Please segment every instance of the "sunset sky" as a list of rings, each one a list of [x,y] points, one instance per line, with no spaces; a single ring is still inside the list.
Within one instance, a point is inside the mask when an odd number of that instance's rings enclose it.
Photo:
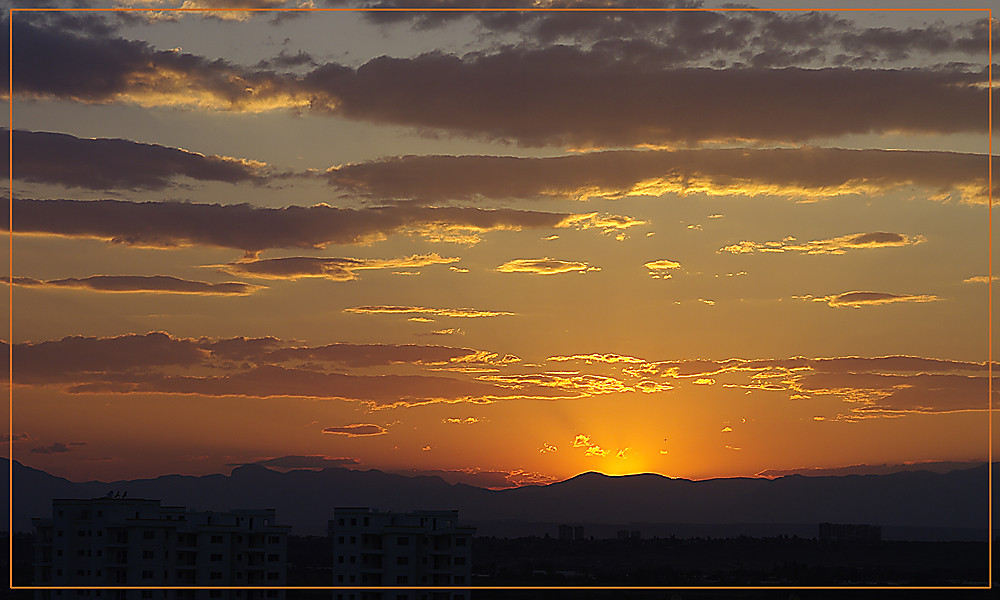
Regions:
[[[13,12],[13,457],[27,465],[79,481],[229,472],[235,464],[257,463],[282,469],[333,466],[427,475],[492,487],[551,482],[591,470],[615,474],[650,472],[695,479],[926,461],[982,461],[988,457],[989,244],[988,13],[924,11],[366,12],[169,12],[179,0],[75,2],[14,0],[13,6],[131,6],[148,12]],[[601,6],[600,1],[336,0],[186,0],[183,8]],[[725,4],[708,0],[638,0],[610,5],[707,9]],[[770,1],[754,4],[769,9],[830,4]]]

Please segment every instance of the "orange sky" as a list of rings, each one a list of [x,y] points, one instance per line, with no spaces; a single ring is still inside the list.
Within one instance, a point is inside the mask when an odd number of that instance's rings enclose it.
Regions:
[[[436,475],[495,487],[554,481],[588,470],[704,478],[803,468],[985,460],[988,453],[988,157],[986,15],[978,13],[612,12],[204,14],[13,12],[13,458],[72,479],[114,480],[172,473],[208,474],[252,461],[282,469],[334,466]]]

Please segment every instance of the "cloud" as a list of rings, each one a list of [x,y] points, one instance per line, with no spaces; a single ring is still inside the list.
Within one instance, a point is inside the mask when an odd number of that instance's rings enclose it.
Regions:
[[[692,383],[696,385],[705,385],[710,386],[715,384],[717,380],[710,378],[696,378]]]
[[[507,273],[532,273],[546,275],[573,272],[582,273],[594,271],[600,271],[600,267],[592,266],[585,262],[560,260],[547,258],[537,259],[517,259],[509,261],[497,267],[496,271]]]
[[[71,442],[67,444],[60,442],[55,442],[48,446],[40,446],[31,449],[29,452],[41,454],[57,454],[72,452],[72,446],[77,446],[86,445],[86,442]]]
[[[980,19],[950,25],[940,22],[903,28],[881,26],[867,27],[845,15],[821,12],[743,11],[722,12],[698,11],[564,13],[543,11],[479,12],[366,12],[367,19],[379,23],[405,22],[418,31],[436,28],[464,19],[474,20],[482,29],[516,35],[522,47],[578,43],[618,55],[625,61],[675,65],[710,63],[719,66],[737,63],[759,66],[783,66],[797,64],[877,64],[917,56],[922,58],[953,54],[980,57],[987,42],[987,29]],[[610,6],[607,2],[580,0],[510,0],[503,5],[510,8],[590,8]],[[624,0],[613,3],[612,8],[703,8],[703,2],[683,0],[638,1]],[[376,7],[470,8],[467,0],[438,0],[415,3],[410,0],[378,0]]]
[[[210,265],[227,274],[265,279],[279,279],[296,280],[302,278],[324,278],[334,281],[349,281],[357,279],[356,270],[409,268],[458,262],[460,258],[442,257],[436,253],[398,258],[384,259],[327,258],[315,257],[290,257],[267,259],[247,259],[237,262],[218,265]]]
[[[422,203],[545,198],[570,199],[613,198],[697,193],[718,196],[741,196],[778,195],[810,199],[830,198],[851,194],[877,194],[912,185],[929,190],[933,197],[943,199],[951,196],[972,202],[987,202],[986,155],[937,151],[852,149],[802,147],[796,148],[746,149],[611,150],[550,157],[415,155],[393,157],[332,167],[325,175],[329,183],[352,193],[378,199],[408,199]]]
[[[31,439],[28,433],[15,433],[12,435],[5,435],[3,441],[8,443],[13,442],[15,443],[23,441],[27,441]]]
[[[887,232],[874,232],[870,233],[857,233],[827,239],[815,240],[796,244],[794,237],[788,237],[780,241],[759,242],[745,241],[723,247],[718,252],[728,252],[736,254],[741,254],[757,252],[784,252],[795,251],[810,254],[845,254],[847,250],[889,247],[900,247],[919,244],[926,240],[923,236],[909,236],[904,234]]]
[[[572,443],[573,447],[589,447],[592,445],[590,441],[590,436],[582,434],[578,434],[574,439]]]
[[[372,306],[361,306],[344,309],[344,312],[363,314],[428,314],[439,316],[462,318],[478,318],[502,316],[513,316],[517,313],[463,308],[432,308],[413,306],[396,306],[374,305]]]
[[[929,471],[939,473],[945,473],[955,470],[972,468],[981,465],[983,461],[917,461],[913,462],[890,464],[862,464],[834,467],[806,467],[787,469],[768,469],[758,472],[755,476],[759,477],[772,478],[794,475],[811,476],[815,477],[857,475],[886,474],[909,471]]]
[[[312,347],[288,347],[276,349],[261,356],[260,360],[270,362],[307,361],[331,362],[356,367],[363,367],[402,364],[435,365],[463,360],[480,358],[480,353],[470,349],[420,345],[357,344],[337,343]]]
[[[385,427],[373,424],[351,424],[351,425],[332,427],[326,427],[321,432],[325,434],[333,434],[344,435],[348,437],[361,437],[381,435],[388,433]]]
[[[665,278],[671,277],[669,271],[680,268],[681,264],[677,262],[666,259],[660,259],[644,263],[644,265],[648,270],[649,274]]]
[[[449,424],[462,424],[469,425],[478,423],[482,420],[474,417],[468,417],[464,419],[458,418],[446,418],[442,420],[442,423]]]
[[[547,443],[543,443],[541,448],[539,448],[539,452],[544,454],[548,453],[557,452],[558,450],[556,446]]]
[[[694,144],[704,141],[743,140],[794,142],[851,134],[981,132],[981,107],[987,104],[986,73],[950,68],[863,69],[838,66],[813,69],[768,67],[799,62],[802,50],[771,48],[732,68],[683,67],[661,57],[676,52],[676,44],[654,45],[639,39],[615,42],[613,38],[585,49],[561,44],[539,48],[513,46],[459,56],[435,52],[404,58],[381,56],[355,68],[336,63],[323,64],[303,74],[256,69],[181,52],[157,50],[145,42],[108,37],[89,37],[16,18],[13,22],[13,88],[19,97],[54,98],[92,103],[124,102],[142,105],[252,112],[280,109],[307,110],[370,123],[406,126],[466,137],[517,142],[525,146],[595,147]],[[775,40],[788,32],[767,31],[762,41]],[[794,37],[802,46],[811,38],[798,29]],[[870,34],[864,43],[884,39]],[[730,55],[739,45],[724,48]]]
[[[282,470],[328,468],[340,468],[360,464],[359,460],[355,458],[339,457],[330,457],[322,455],[290,455],[286,456],[264,459],[248,463],[231,463],[226,466],[236,467],[251,464]]]
[[[989,283],[991,280],[991,276],[983,275],[981,276],[974,276],[963,280],[964,283]],[[996,280],[998,278],[993,275],[992,280]]]
[[[476,468],[466,468],[462,469],[415,469],[404,471],[397,471],[396,473],[407,476],[426,476],[439,477],[451,485],[461,484],[496,490],[507,489],[529,485],[542,485],[554,482],[556,478],[539,473],[520,470],[491,470]],[[426,445],[423,450],[428,451],[432,448]]]
[[[134,370],[138,371],[156,367],[194,367],[207,358],[208,353],[193,340],[177,339],[161,332],[154,332],[143,335],[130,334],[109,338],[71,336],[55,341],[15,344],[13,350],[13,375],[15,383],[28,384],[47,384],[82,381],[111,372],[119,373]]]
[[[605,457],[609,455],[610,451],[602,449],[601,447],[595,444],[587,448],[584,455],[590,457]]]
[[[24,277],[16,277],[12,280],[14,285],[41,288],[58,288],[81,289],[102,292],[135,293],[176,293],[206,295],[249,295],[263,288],[259,286],[240,282],[212,283],[180,279],[169,276],[130,276],[96,275],[84,278],[69,278],[56,280],[42,281]]]
[[[728,433],[733,431],[733,429],[729,426],[724,426],[724,428],[720,431],[723,433]]]
[[[551,356],[545,359],[549,361],[563,362],[570,361],[579,361],[608,363],[612,364],[621,362],[628,363],[641,363],[646,362],[642,359],[633,357],[615,354],[579,354],[568,356]]]
[[[238,249],[251,252],[272,248],[322,248],[329,244],[367,244],[400,233],[414,233],[435,241],[476,242],[478,234],[490,231],[564,227],[589,228],[604,222],[594,214],[577,215],[506,209],[489,210],[474,208],[398,206],[359,209],[337,208],[322,204],[309,207],[260,208],[245,204],[228,205],[164,202],[149,202],[13,199],[14,230],[23,234],[42,234],[101,239],[132,246],[168,248],[192,245],[204,245]]]
[[[793,296],[795,298],[817,302],[826,302],[829,306],[837,308],[846,306],[854,308],[895,303],[908,302],[920,303],[937,301],[941,299],[934,295],[900,295],[880,292],[858,291],[853,291],[833,295],[818,297],[809,295],[803,296]]]
[[[202,181],[243,182],[261,183],[268,179],[269,172],[265,164],[257,161],[196,153],[180,149],[119,139],[82,139],[67,134],[16,130],[12,133],[14,178],[18,180],[100,190],[121,188],[128,189],[163,189],[182,176]]]

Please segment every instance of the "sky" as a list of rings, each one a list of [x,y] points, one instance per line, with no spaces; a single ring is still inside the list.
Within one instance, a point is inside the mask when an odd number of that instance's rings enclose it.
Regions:
[[[14,1],[13,6],[133,7],[137,11],[6,11],[11,32],[12,292],[12,458],[75,481],[219,473],[252,462],[278,469],[340,467],[426,475],[495,488],[554,482],[586,471],[692,478],[879,470],[886,465],[981,462],[989,457],[989,43],[987,11],[783,11],[791,2],[759,2],[760,10],[712,10],[723,3],[675,0],[612,3],[613,7],[685,9],[632,12],[523,10],[607,6],[593,1],[325,0],[155,0],[108,3]],[[296,6],[409,10],[312,12],[253,11]],[[509,11],[429,12],[421,7],[517,8]]]

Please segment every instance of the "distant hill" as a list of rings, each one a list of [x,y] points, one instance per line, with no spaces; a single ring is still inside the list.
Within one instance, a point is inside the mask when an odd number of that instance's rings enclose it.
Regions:
[[[462,521],[492,523],[503,521],[537,523],[812,524],[825,521],[843,523],[866,523],[892,528],[958,528],[982,530],[985,539],[988,498],[987,465],[940,474],[921,470],[889,474],[810,477],[795,475],[776,478],[729,478],[694,481],[651,474],[620,476],[586,473],[562,482],[495,491],[462,484],[450,484],[437,477],[388,474],[374,469],[365,471],[340,468],[280,472],[256,465],[237,466],[230,475],[185,476],[168,475],[155,478],[112,482],[74,482],[13,462],[14,531],[31,531],[31,518],[49,516],[52,498],[97,498],[111,491],[127,491],[129,498],[160,499],[164,505],[177,505],[202,510],[226,510],[234,508],[276,508],[280,523],[293,525],[295,534],[325,534],[326,522],[336,506],[370,506],[384,510],[459,509]]]

